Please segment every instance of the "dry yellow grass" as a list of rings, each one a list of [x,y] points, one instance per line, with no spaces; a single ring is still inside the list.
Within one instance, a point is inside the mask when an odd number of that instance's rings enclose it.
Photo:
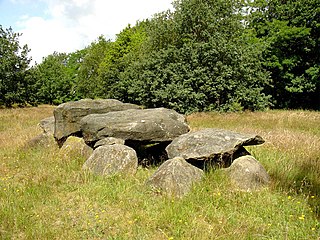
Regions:
[[[43,106],[24,108],[0,109],[0,148],[14,148],[21,147],[25,142],[38,134],[39,134],[43,131],[37,126],[40,120],[53,115],[54,106],[42,105]]]

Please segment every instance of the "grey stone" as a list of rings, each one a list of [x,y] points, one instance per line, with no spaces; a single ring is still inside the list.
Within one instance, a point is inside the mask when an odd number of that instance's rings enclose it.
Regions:
[[[138,165],[138,159],[135,150],[127,146],[119,144],[112,145],[107,145],[101,146],[94,150],[93,153],[84,164],[83,167],[84,170],[88,170],[93,173],[99,175],[110,176],[116,174],[134,175],[136,173]]]
[[[62,146],[59,151],[60,156],[62,156],[65,158],[70,158],[78,156],[82,156],[86,158],[87,159],[92,153],[93,151],[94,150],[87,145],[86,145],[83,139],[78,137],[73,136],[69,136]]]
[[[25,143],[24,148],[28,148],[43,147],[47,147],[52,145],[56,145],[53,135],[46,133],[42,133],[29,140]]]
[[[55,121],[54,116],[52,116],[41,120],[39,124],[39,125],[43,130],[44,133],[49,134],[53,136],[54,135]]]
[[[109,137],[102,139],[96,142],[94,146],[94,149],[98,148],[99,146],[108,145],[119,144],[124,145],[125,143],[126,142],[122,139],[112,137]]]
[[[258,190],[267,186],[270,181],[270,177],[265,169],[254,157],[250,156],[243,156],[238,158],[232,163],[230,167],[224,170],[229,174],[231,180],[239,189],[247,191]]]
[[[67,137],[72,135],[81,136],[80,127],[80,120],[85,116],[95,113],[105,113],[115,111],[120,111],[128,109],[137,109],[141,107],[133,104],[123,103],[120,101],[112,99],[104,99],[98,100],[86,99],[73,102],[68,102],[60,105],[54,110],[55,126],[55,130],[54,135],[60,147]]]
[[[158,169],[146,182],[147,185],[152,187],[154,190],[158,190],[166,195],[179,198],[185,196],[191,189],[193,184],[201,181],[205,173],[200,169],[188,163],[181,157],[177,157],[172,159],[165,161]]]
[[[242,134],[226,130],[218,129],[204,129],[199,131],[187,133],[180,136],[173,140],[166,148],[167,153],[169,158],[177,157],[178,156],[182,157],[188,161],[211,161],[216,162],[227,165],[231,163],[235,158],[240,156],[250,154],[242,147],[244,146],[261,144],[265,141],[261,137],[257,135],[247,134]]]
[[[103,114],[92,114],[85,117],[81,120],[81,129],[85,140],[89,145],[93,145],[95,142],[107,137],[113,137],[126,140],[146,142],[160,142],[171,141],[175,138],[189,131],[189,129],[184,116],[176,112],[176,111],[164,108],[157,108],[153,109],[131,109],[123,111],[111,112]]]

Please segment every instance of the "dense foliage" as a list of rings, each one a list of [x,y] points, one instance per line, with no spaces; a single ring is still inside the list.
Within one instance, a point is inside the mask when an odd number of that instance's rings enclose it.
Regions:
[[[5,30],[0,24],[0,105],[10,106],[14,103],[23,105],[26,101],[30,100],[32,94],[30,90],[29,84],[31,79],[28,75],[27,70],[30,60],[27,56],[29,50],[27,46],[20,47],[18,37],[19,39],[20,34],[14,33],[11,28]]]
[[[260,63],[260,47],[254,43],[253,38],[247,34],[241,21],[241,15],[235,14],[240,8],[235,1],[203,1],[176,1],[176,12],[166,12],[155,17],[149,26],[148,35],[149,52],[142,59],[131,64],[122,76],[127,90],[127,101],[141,103],[149,107],[165,106],[183,112],[214,110],[230,111],[248,109],[263,109],[269,105],[268,96],[262,93],[263,87],[267,85],[269,80],[268,73],[263,70]]]
[[[270,107],[281,108],[300,108],[319,109],[319,100],[320,70],[319,51],[320,4],[315,0],[284,1],[276,0],[257,0],[253,1],[231,0],[177,0],[173,3],[175,10],[156,14],[150,19],[138,23],[134,26],[128,26],[119,33],[114,41],[106,40],[102,35],[88,47],[70,54],[54,53],[44,58],[43,62],[27,70],[29,61],[26,56],[28,50],[26,46],[19,51],[18,35],[11,31],[1,31],[1,54],[7,56],[0,60],[6,63],[0,69],[1,82],[0,87],[1,95],[0,104],[9,106],[14,103],[46,103],[57,104],[67,101],[83,98],[113,98],[150,107],[168,107],[183,113],[198,111],[223,111],[258,110]],[[5,66],[19,66],[19,71]],[[16,48],[9,48],[8,41]]]
[[[263,53],[265,69],[271,72],[272,80],[272,88],[266,89],[273,97],[276,108],[310,108],[319,109],[320,97],[320,2],[315,0],[289,0],[285,1],[279,0],[255,0],[252,5],[255,10],[251,15],[250,23],[250,27],[256,31],[258,37],[264,40],[267,47]]]

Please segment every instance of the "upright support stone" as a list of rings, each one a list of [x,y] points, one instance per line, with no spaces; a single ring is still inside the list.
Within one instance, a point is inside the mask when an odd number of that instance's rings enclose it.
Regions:
[[[238,158],[234,161],[230,167],[225,170],[228,174],[231,180],[239,189],[247,191],[258,190],[267,186],[270,182],[270,178],[264,167],[252,156],[245,156]]]
[[[115,144],[113,145],[107,145],[101,146],[94,150],[93,153],[83,165],[83,169],[91,172],[98,175],[109,176],[116,174],[134,175],[136,173],[138,164],[138,159],[135,150],[127,146],[120,144]]]
[[[193,184],[199,182],[203,178],[204,174],[202,170],[188,163],[181,157],[178,157],[165,161],[151,177],[147,180],[146,184],[150,186],[155,190],[158,190],[169,196],[176,197],[180,198],[187,194],[190,191]]]

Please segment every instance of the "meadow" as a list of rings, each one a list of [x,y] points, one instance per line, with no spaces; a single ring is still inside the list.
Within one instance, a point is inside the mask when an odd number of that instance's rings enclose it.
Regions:
[[[146,179],[156,170],[156,166],[148,168],[139,167],[137,174],[133,177],[123,176],[115,176],[107,178],[95,176],[81,170],[82,165],[86,159],[76,154],[71,154],[67,157],[61,155],[58,148],[53,142],[48,145],[28,148],[25,143],[42,132],[37,125],[41,119],[52,115],[53,107],[46,105],[20,109],[0,109],[0,239],[147,239],[198,239],[320,239],[320,113],[311,111],[294,111],[272,110],[264,112],[220,113],[197,113],[187,116],[188,122],[193,130],[204,128],[223,128],[245,133],[253,133],[261,135],[266,141],[263,145],[246,147],[249,152],[265,167],[272,179],[269,188],[256,192],[246,192],[235,190],[221,170],[213,169],[207,172],[202,182],[196,185],[188,195],[181,199],[173,199],[151,191],[145,184]]]

